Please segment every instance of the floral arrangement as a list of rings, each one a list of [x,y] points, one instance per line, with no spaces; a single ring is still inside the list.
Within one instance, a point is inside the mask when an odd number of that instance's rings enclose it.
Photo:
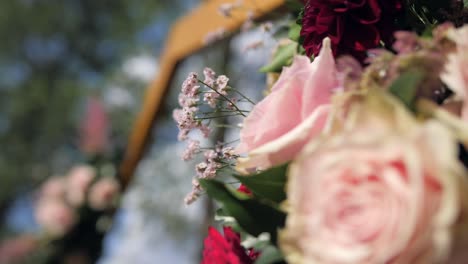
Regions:
[[[275,51],[270,65],[266,65],[261,71],[279,75],[263,100],[256,104],[229,84],[229,78],[206,67],[202,76],[192,72],[183,84],[179,100],[180,108],[174,111],[174,117],[180,130],[179,140],[189,142],[182,160],[190,160],[201,154],[204,160],[197,164],[192,193],[187,196],[186,203],[191,203],[205,193],[220,204],[215,218],[223,227],[223,233],[210,227],[201,263],[468,263],[468,255],[465,249],[468,244],[468,96],[468,5],[466,1],[370,0],[304,0],[291,3],[294,21],[289,25],[289,40]],[[202,146],[196,135],[207,136],[218,127],[238,127],[239,140],[234,142],[219,142],[212,148]],[[221,12],[228,16],[230,8],[239,8],[225,4]],[[229,121],[234,117],[242,119],[240,126]],[[202,134],[189,133],[198,129]]]

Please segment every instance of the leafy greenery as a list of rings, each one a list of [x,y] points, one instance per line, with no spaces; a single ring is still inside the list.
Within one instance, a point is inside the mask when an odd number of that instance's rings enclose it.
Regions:
[[[260,71],[265,73],[268,72],[280,72],[284,66],[287,66],[291,64],[293,58],[296,53],[298,48],[298,44],[294,42],[283,46],[279,47],[277,51],[274,56],[273,60],[267,65],[261,68]]]
[[[408,107],[413,110],[415,109],[415,105],[414,105],[417,92],[420,84],[424,77],[424,74],[420,71],[413,70],[405,72],[397,79],[393,82],[389,89],[390,93],[398,98]]]
[[[271,241],[276,244],[277,234],[278,228],[283,227],[286,216],[284,213],[270,205],[244,195],[235,193],[229,190],[225,184],[214,180],[200,180],[200,184],[210,197],[216,200],[223,205],[223,211],[228,215],[234,217],[241,228],[248,233],[254,236],[258,236],[262,233],[266,232],[270,234]]]
[[[239,180],[243,184],[249,188],[257,197],[264,198],[274,202],[279,203],[286,199],[286,194],[284,189],[286,182],[286,173],[288,166],[286,165],[273,168],[255,175],[243,176],[238,175],[234,177]]]

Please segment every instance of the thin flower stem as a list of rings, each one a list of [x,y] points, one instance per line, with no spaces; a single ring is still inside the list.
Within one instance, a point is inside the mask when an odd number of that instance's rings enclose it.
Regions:
[[[215,92],[229,102],[243,117],[247,117],[247,116],[243,114],[237,106],[238,105],[236,105],[227,97],[221,93],[219,92],[215,89],[208,85],[204,82],[200,80],[198,81]]]
[[[252,105],[256,105],[256,103],[254,102],[238,90],[231,87],[230,88],[229,90],[231,90],[237,93],[242,97],[252,104]]]
[[[220,125],[215,125],[215,127],[228,128],[236,128],[240,129],[241,127],[234,125],[218,124]]]
[[[225,115],[219,116],[205,117],[195,118],[194,120],[198,121],[202,120],[215,119],[229,117],[239,116],[239,114],[234,114],[230,115]]]
[[[239,112],[236,110],[231,110],[227,109],[229,110],[218,110],[210,112],[201,112],[200,114],[206,115],[209,114],[224,113],[228,113]],[[249,112],[251,111],[245,110],[240,110],[240,111],[248,113]]]

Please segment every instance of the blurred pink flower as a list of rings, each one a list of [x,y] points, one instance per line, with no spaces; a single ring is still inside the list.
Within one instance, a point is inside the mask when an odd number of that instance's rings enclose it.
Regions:
[[[96,173],[93,167],[85,165],[80,165],[72,168],[68,174],[67,183],[67,199],[70,204],[74,206],[78,206],[82,205],[85,200],[86,194],[92,182],[96,176]]]
[[[462,210],[461,197],[467,193],[465,176],[466,172],[458,160],[458,146],[450,131],[438,123],[431,122],[421,125],[392,117],[386,122],[383,115],[356,120],[357,127],[324,140],[311,142],[290,167],[287,188],[288,199],[286,203],[288,212],[286,227],[280,234],[280,244],[289,263],[334,263],[338,264],[361,263],[453,263],[445,262],[450,255],[456,225]],[[391,112],[386,108],[386,116]],[[376,109],[366,109],[366,113]]]
[[[334,90],[338,88],[337,72],[330,45],[330,40],[326,38],[319,56],[311,63],[308,57],[302,56],[296,56],[291,66],[283,70],[279,79],[272,88],[272,92],[256,105],[244,122],[243,128],[240,133],[241,141],[236,150],[238,154],[247,153],[249,157],[238,159],[238,170],[248,170],[253,168],[264,169],[291,160],[302,148],[307,141],[321,133],[328,116],[330,99]]]
[[[109,122],[107,114],[105,109],[100,99],[96,97],[92,97],[88,99],[87,105],[86,112],[81,124],[80,131],[80,147],[83,152],[90,154],[94,154],[103,153],[107,147],[109,143]]]
[[[56,176],[50,178],[42,185],[40,193],[41,198],[53,198],[62,199],[65,197],[66,189],[66,181],[64,177],[60,177]]]
[[[441,76],[442,79],[456,95],[457,99],[462,102],[461,118],[468,122],[468,25],[463,27],[458,29],[449,29],[448,34],[449,38],[456,43],[456,51],[448,55],[448,61],[445,67],[445,72]]]
[[[119,193],[119,188],[120,188],[118,183],[115,179],[107,177],[100,180],[93,185],[90,190],[89,195],[89,203],[90,207],[96,210],[102,210],[110,208],[112,206],[115,199]]]
[[[54,199],[41,199],[36,206],[35,214],[37,222],[44,228],[46,232],[53,236],[59,237],[63,235],[70,230],[76,221],[76,217],[75,213],[72,208],[65,204],[65,202],[60,200]]]

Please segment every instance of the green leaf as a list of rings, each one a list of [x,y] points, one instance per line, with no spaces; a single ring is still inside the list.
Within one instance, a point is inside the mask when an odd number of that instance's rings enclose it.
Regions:
[[[408,107],[412,110],[416,109],[414,108],[414,100],[418,90],[420,84],[424,77],[423,71],[415,70],[411,70],[404,73],[397,79],[393,82],[389,89],[390,93],[397,97],[399,99]]]
[[[271,62],[267,65],[261,68],[260,71],[261,72],[265,73],[270,72],[280,72],[284,66],[288,66],[292,63],[292,59],[296,53],[297,48],[298,44],[296,42],[280,47],[276,53],[275,56]]]
[[[223,183],[213,180],[205,180],[201,179],[200,183],[203,188],[208,194],[208,195],[222,204],[223,210],[226,214],[235,218],[241,228],[251,235],[257,236],[265,232],[269,233],[273,244],[276,243],[277,233],[278,228],[280,228],[284,226],[286,215],[282,212],[271,206],[243,195],[238,196],[234,194]]]
[[[288,166],[287,164],[282,166],[276,167],[260,173],[259,174],[244,176],[238,175],[234,175],[234,177],[251,190],[256,196],[264,198],[272,201],[278,203],[283,202],[286,198],[285,188],[286,180],[286,174]]]
[[[284,259],[280,251],[276,247],[272,246],[267,246],[261,253],[259,257],[255,262],[255,264],[267,264],[280,263],[284,263]]]
[[[464,0],[463,3],[464,3],[464,7],[467,8],[468,8],[468,0]]]
[[[300,34],[302,26],[294,22],[293,21],[290,25],[289,34],[288,32],[288,37],[292,40],[296,42],[298,42],[300,38]]]

